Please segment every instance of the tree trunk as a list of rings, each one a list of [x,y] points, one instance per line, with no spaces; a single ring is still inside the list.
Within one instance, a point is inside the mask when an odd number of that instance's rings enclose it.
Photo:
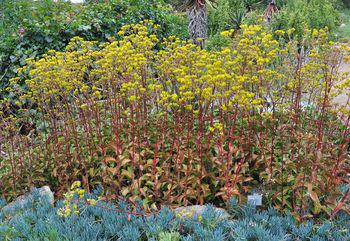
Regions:
[[[268,6],[265,11],[264,14],[265,17],[268,23],[270,23],[273,16],[273,14],[277,13],[278,11],[278,9],[276,5],[276,0],[271,0],[268,5]]]
[[[207,9],[206,4],[194,4],[193,6],[188,9],[187,14],[188,12],[189,30],[189,35],[195,44],[199,46],[203,49],[205,45],[205,40],[207,39],[208,19],[208,13]]]

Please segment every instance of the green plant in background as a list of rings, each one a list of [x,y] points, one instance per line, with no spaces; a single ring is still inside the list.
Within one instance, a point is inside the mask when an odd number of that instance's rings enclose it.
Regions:
[[[224,30],[229,29],[230,29],[230,15],[231,11],[230,7],[230,2],[226,0],[219,0],[216,8],[210,8],[209,11],[209,19],[208,32],[209,36],[213,36],[219,33]]]
[[[245,1],[233,0],[219,0],[216,8],[210,8],[209,15],[209,36],[213,36],[220,33],[222,31],[229,29],[239,29],[243,23],[244,19],[248,12],[258,9],[259,5],[256,0]]]
[[[207,48],[210,49],[219,49],[227,45],[227,39],[223,38],[220,33],[225,30],[231,29],[235,29],[235,35],[240,28],[241,24],[248,24],[252,25],[261,23],[261,18],[258,13],[261,9],[262,3],[256,0],[248,0],[244,1],[236,0],[221,0],[217,2],[217,8],[210,8],[209,15],[209,36]]]
[[[282,29],[288,29],[292,28],[296,29],[295,34],[300,38],[303,31],[306,27],[313,29],[313,27],[317,29],[327,27],[331,31],[335,30],[339,24],[339,11],[335,8],[336,2],[332,0],[311,0],[307,1],[301,0],[290,0],[285,2],[279,13],[273,19],[271,27],[275,30]]]
[[[219,50],[229,45],[230,41],[228,38],[223,36],[219,34],[215,34],[215,35],[209,37],[208,41],[207,42],[206,48],[209,50]]]
[[[227,28],[229,28],[228,24],[229,14],[229,6],[227,1],[225,0],[219,0],[216,8],[209,8],[208,23],[208,33],[209,37],[214,35],[221,31],[222,31]]]
[[[348,8],[344,8],[340,10],[340,21],[341,23],[339,27],[336,31],[336,34],[338,38],[344,41],[348,42],[350,38],[350,9]]]
[[[167,32],[169,36],[176,36],[184,40],[187,39],[189,39],[188,26],[188,21],[187,14],[183,12],[179,12],[175,11],[174,14],[170,14],[166,15],[167,21],[169,24],[168,32]]]
[[[346,36],[347,31],[347,27],[339,28],[340,22],[340,16],[339,11],[343,11],[342,18],[344,22],[347,19],[346,10],[340,8],[338,1],[332,0],[323,0],[319,1],[315,0],[306,1],[300,0],[280,0],[276,1],[279,11],[273,18],[271,24],[268,24],[263,17],[264,11],[269,1],[247,0],[243,1],[237,0],[219,0],[216,8],[209,8],[209,32],[208,49],[218,49],[225,46],[225,41],[220,36],[220,32],[230,28],[239,29],[242,24],[255,24],[266,25],[274,30],[278,30],[282,29],[287,30],[292,28],[296,29],[294,34],[300,38],[305,28],[314,28],[318,29],[326,27],[333,33],[337,28],[339,37]]]

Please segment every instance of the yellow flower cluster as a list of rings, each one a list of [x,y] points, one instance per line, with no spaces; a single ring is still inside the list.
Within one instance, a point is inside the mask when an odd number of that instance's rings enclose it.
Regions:
[[[64,200],[63,202],[65,206],[59,209],[58,211],[58,215],[65,217],[66,217],[72,214],[72,213],[76,214],[80,214],[80,210],[78,206],[77,201],[82,200],[84,200],[85,196],[85,190],[81,188],[81,182],[79,181],[75,181],[71,186],[70,190],[65,194],[64,195]],[[100,196],[97,200],[95,199],[91,199],[87,198],[85,203],[91,206],[95,206],[97,203],[101,198]],[[74,198],[78,198],[75,201]]]
[[[83,96],[99,100],[111,91],[118,94],[130,102],[136,102],[147,96],[165,108],[174,108],[180,111],[192,111],[198,114],[198,108],[216,100],[220,102],[223,109],[228,109],[237,103],[248,109],[260,105],[261,101],[255,94],[252,88],[262,81],[266,81],[264,72],[257,72],[275,60],[278,53],[278,43],[272,39],[272,35],[264,33],[261,26],[243,26],[243,33],[235,49],[229,47],[217,52],[209,52],[205,50],[201,50],[195,45],[173,37],[164,40],[164,48],[156,52],[154,47],[160,42],[155,35],[149,34],[148,28],[155,25],[150,21],[145,21],[139,24],[123,26],[119,34],[122,40],[97,46],[94,42],[85,41],[77,37],[73,39],[65,52],[48,51],[50,52],[39,60],[29,60],[30,78],[27,82],[30,91],[21,97],[32,99],[38,103],[56,103],[58,99],[75,99],[80,100]],[[85,103],[81,103],[80,107],[87,110],[89,106]],[[232,35],[232,30],[227,32]]]
[[[286,67],[296,65],[288,58],[294,54],[299,43],[295,40],[283,45],[274,39],[272,34],[264,30],[262,26],[242,26],[241,34],[233,39],[231,46],[215,51],[202,50],[192,43],[173,37],[164,39],[160,50],[154,47],[160,42],[154,34],[150,34],[148,30],[157,28],[152,21],[144,21],[140,24],[123,26],[118,34],[122,40],[104,44],[99,46],[94,42],[85,41],[77,37],[67,46],[67,51],[61,52],[51,51],[39,60],[29,60],[30,78],[27,82],[30,91],[21,97],[33,99],[36,103],[48,103],[52,105],[61,101],[73,99],[77,101],[81,109],[86,110],[90,108],[91,99],[96,100],[102,100],[111,95],[120,97],[123,101],[137,105],[144,101],[162,108],[158,113],[163,113],[170,110],[178,112],[192,112],[196,115],[210,106],[217,105],[222,111],[230,111],[234,108],[240,108],[247,111],[256,108],[261,110],[268,98],[278,100],[291,94],[290,90],[295,89],[299,80],[288,78],[294,74]],[[320,73],[314,73],[322,67],[318,60],[322,58],[319,53],[321,48],[325,48],[331,44],[326,39],[326,30],[305,30],[310,36],[302,41],[306,43],[313,41],[314,47],[308,57],[316,59],[312,63],[303,65],[301,71],[301,80],[305,81],[313,75],[318,77],[312,82],[305,83],[308,89],[314,88],[320,79],[326,77]],[[285,35],[285,31],[277,30],[275,35]],[[222,34],[228,36],[232,35],[232,31],[227,31]],[[290,29],[286,33],[290,35],[296,30]],[[270,96],[272,92],[276,96]]]
[[[224,31],[220,33],[222,35],[220,36],[227,37],[232,37],[233,33],[234,33],[234,29],[229,30],[225,31]]]
[[[223,134],[223,125],[220,123],[215,123],[213,126],[209,127],[209,131],[212,132],[214,132],[216,129],[222,136]]]
[[[182,218],[192,218],[194,217],[196,212],[195,208],[191,208],[190,210],[182,209],[177,215],[177,217]],[[195,218],[197,218],[198,222],[202,222],[203,220],[203,216],[201,215],[199,215]]]
[[[85,191],[79,187],[81,187],[81,182],[79,181],[77,181],[73,183],[69,191],[65,194],[64,195],[64,200],[63,202],[65,206],[64,207],[59,209],[58,211],[58,215],[66,217],[72,214],[72,212],[75,214],[79,214],[80,212],[77,203],[72,203],[75,195],[77,195],[80,199],[84,198]]]

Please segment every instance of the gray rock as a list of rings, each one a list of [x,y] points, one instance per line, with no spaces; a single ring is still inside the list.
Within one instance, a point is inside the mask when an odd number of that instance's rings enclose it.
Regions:
[[[31,192],[18,197],[12,202],[0,209],[0,211],[6,213],[21,212],[28,208],[29,208],[33,205],[35,201],[42,202],[46,202],[51,205],[53,206],[54,204],[54,195],[53,193],[48,186],[43,186],[43,187],[36,189]]]
[[[208,206],[198,205],[192,205],[194,206],[181,207],[174,209],[174,214],[179,217],[186,217],[193,218],[197,219],[198,217],[203,215],[203,213],[207,210]],[[230,216],[227,211],[221,208],[213,207],[212,208],[217,215],[220,219],[228,219],[231,217]]]

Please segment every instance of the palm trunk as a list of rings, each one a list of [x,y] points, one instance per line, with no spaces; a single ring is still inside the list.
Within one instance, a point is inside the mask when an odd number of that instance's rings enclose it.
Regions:
[[[264,14],[266,19],[268,23],[270,23],[273,16],[273,14],[277,13],[278,11],[277,5],[276,4],[276,0],[271,0],[269,3],[267,8],[266,9]]]
[[[205,46],[205,40],[207,39],[208,19],[208,13],[207,9],[206,4],[195,4],[189,8],[187,14],[188,12],[189,29],[189,33],[190,37],[196,45],[200,46],[203,49]]]

